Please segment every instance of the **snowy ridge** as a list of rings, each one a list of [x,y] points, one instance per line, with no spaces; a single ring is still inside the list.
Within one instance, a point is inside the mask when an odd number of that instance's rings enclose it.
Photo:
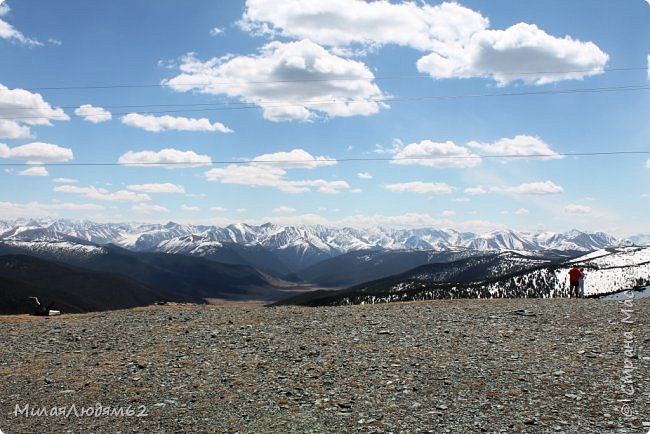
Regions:
[[[621,247],[600,250],[567,262],[562,265],[541,268],[499,281],[484,284],[493,297],[521,288],[532,294],[548,297],[566,296],[569,290],[569,280],[568,275],[570,268],[574,265],[582,269],[585,274],[585,295],[590,296],[606,294],[643,287],[650,284],[650,247]]]
[[[614,249],[603,249],[576,259],[570,262],[583,269],[585,276],[585,295],[593,295],[604,294],[642,287],[650,284],[650,247],[621,247]],[[557,283],[563,287],[568,285],[568,274],[569,266],[556,269]]]
[[[428,275],[408,277],[385,286],[380,283],[372,282],[345,290],[317,296],[303,304],[318,306],[323,305],[368,304],[391,302],[448,298],[548,298],[569,296],[568,271],[574,264],[583,268],[586,275],[585,282],[585,296],[595,296],[609,294],[634,289],[641,289],[650,285],[650,247],[622,247],[603,250],[564,263],[542,265],[513,274],[497,276],[483,280],[461,283],[452,283],[443,276]]]
[[[500,250],[531,251],[554,250],[587,252],[619,244],[615,238],[603,233],[587,233],[574,230],[564,234],[519,232],[503,230],[479,234],[458,232],[452,229],[395,229],[377,228],[371,229],[337,228],[314,225],[279,226],[270,223],[258,226],[235,224],[226,227],[183,225],[171,222],[164,225],[155,224],[75,222],[67,220],[17,220],[13,221],[0,221],[0,239],[29,241],[64,240],[66,236],[96,244],[113,244],[136,251],[156,251],[174,253],[197,253],[217,247],[222,243],[234,243],[249,246],[259,246],[275,251],[286,251],[294,255],[308,257],[312,256],[329,257],[353,251],[375,249],[398,250],[428,250],[437,251],[463,249],[483,251]]]
[[[592,268],[610,268],[636,266],[650,263],[650,248],[630,246],[628,247],[621,247],[614,249],[602,249],[581,257],[577,258],[573,261],[585,267]]]
[[[9,251],[15,250],[20,252],[24,251],[28,251],[38,255],[61,258],[87,258],[87,257],[107,254],[107,248],[105,247],[87,244],[80,244],[75,242],[65,241],[28,241],[6,240],[0,242],[0,251]]]

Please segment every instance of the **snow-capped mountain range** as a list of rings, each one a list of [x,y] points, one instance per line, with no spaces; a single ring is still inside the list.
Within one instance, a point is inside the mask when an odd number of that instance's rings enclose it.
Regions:
[[[553,250],[587,252],[621,243],[606,233],[591,233],[574,230],[564,233],[539,232],[535,233],[506,230],[477,234],[446,229],[394,229],[378,228],[370,229],[340,228],[320,226],[279,226],[270,223],[258,226],[236,224],[225,227],[180,224],[100,223],[88,221],[50,220],[16,220],[12,221],[0,221],[0,240],[7,242],[34,242],[71,241],[76,243],[113,244],[135,251],[151,251],[205,256],[227,245],[261,247],[280,255],[300,258],[301,265],[305,266],[323,259],[354,251],[365,250],[423,250],[440,251],[462,249],[481,251],[500,250],[535,251]]]
[[[566,294],[566,272],[574,260],[587,270],[590,296],[650,284],[650,247],[639,247],[604,233],[590,233],[573,230],[565,233],[500,231],[477,234],[446,229],[364,229],[317,226],[281,226],[270,224],[255,226],[239,224],[222,227],[178,224],[104,223],[62,220],[0,220],[0,257],[13,261],[25,261],[42,270],[60,270],[58,277],[49,271],[35,274],[50,277],[37,283],[45,288],[42,294],[48,294],[50,283],[59,282],[64,289],[69,278],[66,266],[91,273],[74,275],[96,278],[87,284],[91,287],[107,273],[133,279],[158,294],[165,292],[182,299],[257,297],[268,300],[286,296],[284,288],[311,287],[348,288],[343,291],[324,291],[329,300],[312,300],[318,303],[358,303],[428,298],[469,297],[554,297]],[[22,282],[31,290],[35,284]]]

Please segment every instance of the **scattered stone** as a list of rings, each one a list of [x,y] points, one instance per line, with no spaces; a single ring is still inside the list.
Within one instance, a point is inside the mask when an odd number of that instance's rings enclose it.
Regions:
[[[538,315],[536,313],[526,309],[515,310],[514,312],[516,315],[530,317]]]
[[[202,306],[182,305],[54,317],[50,322],[14,321],[5,317],[0,323],[0,427],[11,427],[14,432],[301,432],[489,432],[619,432],[628,422],[618,410],[626,403],[638,418],[628,423],[640,428],[642,417],[650,413],[647,369],[634,370],[635,396],[628,402],[620,391],[624,332],[634,331],[634,343],[641,355],[650,337],[649,300],[635,299],[635,324],[621,323],[620,305],[594,300],[571,304],[564,300],[519,299],[515,300],[453,300],[328,308]],[[98,404],[115,409],[145,410],[145,417],[14,417],[14,407],[28,403],[33,407],[94,406]],[[517,315],[538,318],[517,320]]]

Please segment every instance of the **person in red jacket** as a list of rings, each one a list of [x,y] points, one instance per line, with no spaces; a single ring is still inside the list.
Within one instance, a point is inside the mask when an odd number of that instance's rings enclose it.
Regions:
[[[568,271],[570,283],[569,292],[571,297],[578,297],[579,293],[580,279],[582,273],[575,265]]]

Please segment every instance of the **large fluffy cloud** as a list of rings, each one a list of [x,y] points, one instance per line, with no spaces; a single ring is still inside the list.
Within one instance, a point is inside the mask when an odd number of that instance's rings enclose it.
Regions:
[[[192,151],[182,151],[171,148],[167,148],[159,151],[129,151],[118,158],[118,163],[126,165],[159,166],[164,166],[168,168],[195,167],[210,164],[211,160],[210,156],[198,154]]]
[[[33,142],[11,148],[4,144],[0,143],[0,158],[4,158],[18,160],[24,160],[31,164],[35,164],[49,162],[61,162],[68,161],[73,159],[73,153],[71,149],[61,147],[57,145],[41,142]]]
[[[580,79],[586,76],[602,73],[609,56],[593,43],[576,40],[569,36],[559,37],[548,34],[534,24],[518,23],[504,30],[489,29],[489,21],[479,13],[456,3],[447,2],[434,6],[412,2],[392,3],[385,1],[332,0],[327,2],[316,0],[291,0],[280,2],[272,0],[249,0],[240,25],[245,29],[259,34],[276,35],[299,39],[309,39],[323,45],[340,49],[357,45],[371,48],[387,44],[395,44],[411,47],[424,53],[417,63],[418,70],[437,78],[491,77],[501,85],[517,80],[537,85],[570,79]]]
[[[395,148],[395,154],[390,163],[404,165],[419,165],[437,168],[461,168],[474,167],[480,164],[481,160],[480,156],[471,153],[467,148],[457,145],[451,141],[439,143],[428,140],[424,140],[418,143],[414,143],[404,146]]]
[[[174,117],[167,115],[162,116],[144,115],[136,113],[130,113],[120,118],[123,124],[143,129],[150,132],[158,132],[171,130],[184,131],[197,131],[214,132],[229,133],[233,131],[220,122],[211,123],[206,117],[200,119],[181,117]]]
[[[295,149],[289,152],[283,152],[262,155],[255,158],[248,164],[231,164],[224,168],[212,168],[204,174],[209,181],[218,181],[225,184],[247,185],[257,187],[272,187],[288,193],[303,193],[315,190],[321,193],[330,194],[335,194],[345,190],[350,190],[350,186],[345,180],[330,181],[322,179],[294,180],[287,178],[288,170],[300,168],[305,169],[312,169],[322,166],[336,164],[336,162],[325,157],[315,157],[301,149]]]
[[[484,30],[474,34],[461,45],[450,44],[419,59],[417,63],[418,70],[437,78],[491,77],[503,86],[513,81],[520,80],[526,83],[540,85],[571,79],[581,79],[587,76],[601,74],[608,60],[608,55],[592,42],[577,41],[568,36],[560,38],[549,35],[533,24],[520,23],[503,30]]]
[[[38,125],[44,125],[51,126],[51,120],[69,120],[69,118],[62,109],[52,107],[45,101],[41,95],[37,93],[33,93],[23,89],[10,89],[0,83],[0,119],[0,138],[9,138],[13,139],[31,137],[31,132],[29,126]]]
[[[286,0],[279,2],[272,0],[247,0],[246,9],[240,24],[244,29],[257,33],[271,35],[277,34],[298,39],[309,39],[319,44],[331,46],[346,46],[355,44],[372,45],[396,44],[426,51],[439,45],[443,41],[465,40],[470,35],[485,28],[489,21],[477,12],[454,3],[445,3],[435,6],[405,2],[394,4],[387,1],[375,1],[371,2],[343,0],[334,0],[322,1]]]
[[[340,116],[368,115],[376,113],[385,105],[377,100],[385,97],[380,89],[372,82],[374,75],[363,63],[334,55],[310,40],[285,43],[276,41],[263,46],[258,55],[216,58],[203,62],[190,55],[184,58],[180,67],[182,74],[162,82],[177,91],[196,90],[203,93],[233,97],[262,108],[264,117],[272,121],[291,120],[309,120],[321,113],[331,117]]]

